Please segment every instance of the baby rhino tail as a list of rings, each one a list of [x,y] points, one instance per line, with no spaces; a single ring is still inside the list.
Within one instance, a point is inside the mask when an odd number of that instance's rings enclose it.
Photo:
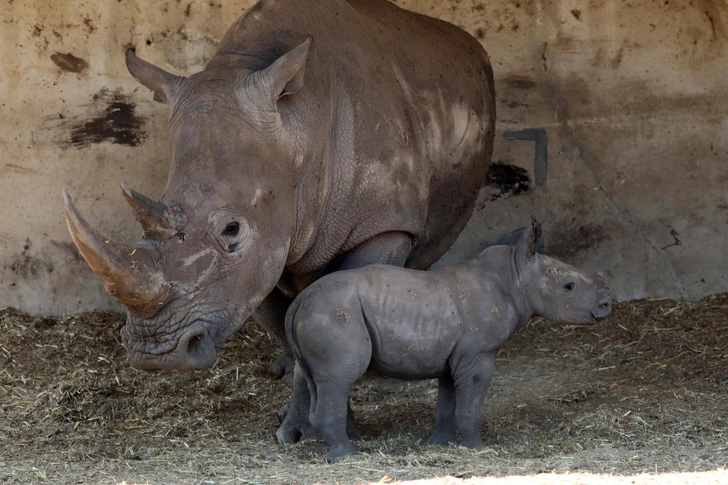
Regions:
[[[301,303],[301,298],[296,298],[290,306],[286,314],[285,321],[285,326],[286,336],[296,359],[308,377],[312,377],[312,373],[304,360],[297,341],[295,332],[294,323],[295,316]]]

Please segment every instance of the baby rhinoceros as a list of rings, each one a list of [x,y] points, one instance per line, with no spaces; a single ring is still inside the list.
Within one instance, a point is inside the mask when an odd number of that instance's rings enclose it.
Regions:
[[[428,446],[455,443],[457,427],[465,447],[481,447],[480,425],[482,405],[493,374],[496,353],[512,334],[536,314],[560,322],[587,323],[610,314],[612,297],[607,279],[599,272],[578,269],[544,255],[535,253],[534,246],[540,236],[540,225],[534,220],[516,247],[496,246],[487,248],[474,260],[429,271],[416,271],[392,266],[378,265],[334,273],[317,281],[300,294],[289,309],[286,320],[287,335],[297,360],[293,406],[305,408],[308,403],[296,403],[298,386],[309,386],[311,430],[296,429],[301,413],[289,412],[277,434],[280,442],[294,441],[302,433],[326,440],[331,448],[324,458],[330,462],[357,452],[347,435],[347,401],[351,387],[367,369],[398,379],[439,379],[434,432],[427,441]]]

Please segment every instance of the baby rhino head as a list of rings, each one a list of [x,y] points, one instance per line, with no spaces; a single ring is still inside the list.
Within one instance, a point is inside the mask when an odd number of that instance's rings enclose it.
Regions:
[[[590,323],[611,313],[612,303],[612,295],[608,281],[601,272],[576,268],[553,258],[535,253],[534,247],[541,234],[540,225],[534,220],[531,226],[520,240],[515,252],[515,263],[519,279],[527,300],[531,303],[534,312],[555,321],[574,323]]]

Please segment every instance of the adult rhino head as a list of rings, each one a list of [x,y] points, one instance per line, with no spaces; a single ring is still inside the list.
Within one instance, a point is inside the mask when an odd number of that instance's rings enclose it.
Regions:
[[[223,57],[214,59],[204,71],[186,78],[175,76],[138,58],[132,48],[126,52],[127,67],[134,78],[154,92],[155,99],[169,104],[171,111],[170,122],[173,160],[166,188],[158,201],[152,200],[123,185],[122,190],[143,230],[143,240],[134,244],[115,243],[98,234],[82,217],[67,192],[63,192],[66,219],[73,239],[84,258],[104,282],[108,292],[128,308],[127,323],[121,334],[132,366],[143,370],[164,369],[188,370],[211,367],[216,357],[216,351],[277,284],[284,268],[296,222],[296,183],[303,132],[289,123],[289,98],[303,86],[303,78],[311,43],[309,39],[260,69],[230,68],[231,61]]]

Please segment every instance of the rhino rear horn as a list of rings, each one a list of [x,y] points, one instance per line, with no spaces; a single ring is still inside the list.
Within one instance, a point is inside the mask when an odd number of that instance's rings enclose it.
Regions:
[[[186,216],[181,212],[173,209],[161,202],[152,200],[128,187],[126,184],[121,184],[121,189],[124,196],[127,201],[132,208],[136,219],[142,226],[145,238],[168,238],[182,230],[187,221]]]
[[[187,78],[174,75],[141,59],[136,56],[135,48],[130,48],[126,50],[125,57],[127,68],[132,77],[154,93],[154,100],[168,104],[173,100],[175,93],[179,92],[181,85]]]
[[[147,248],[114,242],[102,237],[83,219],[65,188],[62,192],[64,203],[65,217],[72,238],[81,254],[96,274],[104,281],[107,291],[130,310],[144,313],[155,312],[163,304],[166,291],[169,287],[164,282],[163,275],[155,267],[152,256]]]

